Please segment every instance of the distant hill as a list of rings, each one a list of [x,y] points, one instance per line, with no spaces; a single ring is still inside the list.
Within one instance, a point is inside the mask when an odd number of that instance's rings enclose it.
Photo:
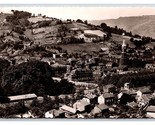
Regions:
[[[110,26],[112,27],[119,26],[117,27],[122,28],[126,30],[126,31],[130,31],[134,34],[138,34],[146,36],[149,36],[155,38],[155,15],[146,15],[142,16],[138,16],[126,17],[122,17],[115,19],[99,20],[93,20],[88,22],[96,25],[99,25],[104,22],[105,23]]]

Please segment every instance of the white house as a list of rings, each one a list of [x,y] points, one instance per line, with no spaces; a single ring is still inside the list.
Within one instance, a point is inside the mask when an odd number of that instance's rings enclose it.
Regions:
[[[106,104],[107,105],[115,103],[114,102],[114,98],[115,98],[113,94],[111,93],[105,93],[103,94],[98,97],[98,103],[101,104]]]

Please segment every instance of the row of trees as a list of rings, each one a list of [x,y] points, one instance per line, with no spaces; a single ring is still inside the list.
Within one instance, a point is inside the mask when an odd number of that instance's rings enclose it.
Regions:
[[[127,82],[131,83],[132,87],[139,87],[149,85],[153,86],[152,89],[154,89],[155,87],[155,74],[154,72],[150,72],[149,71],[145,72],[141,72],[137,73],[130,74],[132,73],[122,75],[118,74],[115,74],[111,76],[108,76],[101,80],[100,84],[113,84],[119,88],[119,87],[123,87],[125,85],[123,84]]]
[[[85,43],[85,40],[82,38],[76,38],[73,36],[72,36],[68,38],[63,38],[62,36],[62,43],[65,44],[76,44]]]
[[[109,33],[113,33],[121,35],[124,33],[126,34],[124,35],[132,36],[132,33],[130,32],[125,31],[123,28],[118,28],[117,26],[113,27],[107,26],[107,24],[103,23],[101,23],[100,26],[103,30],[104,31],[108,32]]]
[[[6,17],[6,21],[12,23],[14,25],[19,25],[24,27],[25,26],[29,26],[30,22],[26,19],[30,17],[31,17],[32,14],[30,13],[25,11],[11,10],[13,13],[14,14]]]
[[[144,45],[152,41],[152,38],[150,37],[142,37],[142,39],[140,40],[135,39],[135,41],[133,37],[132,39],[131,37],[130,42],[133,42],[136,47],[140,48]]]

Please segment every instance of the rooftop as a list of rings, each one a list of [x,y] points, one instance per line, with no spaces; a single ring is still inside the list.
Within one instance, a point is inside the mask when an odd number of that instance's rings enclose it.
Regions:
[[[60,110],[62,110],[75,114],[76,113],[76,109],[73,108],[66,105],[62,105],[64,106],[60,107]]]
[[[155,112],[155,106],[151,106],[153,105],[149,106],[146,110],[148,112]]]
[[[104,37],[102,36],[107,34],[99,30],[84,30],[84,34],[96,35],[102,37]]]
[[[103,104],[100,104],[96,106],[101,110],[105,110],[109,108],[107,105]]]
[[[11,100],[10,101],[26,100],[27,99],[37,98],[36,94],[26,94],[22,95],[11,96],[7,97]]]
[[[106,98],[111,98],[115,96],[111,93],[103,93],[103,97]]]

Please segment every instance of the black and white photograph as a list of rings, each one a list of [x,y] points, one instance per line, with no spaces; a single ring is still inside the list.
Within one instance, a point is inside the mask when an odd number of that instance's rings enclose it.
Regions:
[[[0,118],[3,119],[90,119],[155,119],[155,6],[96,6],[90,5],[72,6],[32,5],[15,6],[11,5],[0,5]]]

